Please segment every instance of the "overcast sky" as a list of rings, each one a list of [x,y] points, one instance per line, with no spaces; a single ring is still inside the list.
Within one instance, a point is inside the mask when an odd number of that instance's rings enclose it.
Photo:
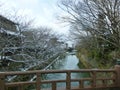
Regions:
[[[59,23],[59,22],[56,17],[59,15],[63,15],[64,12],[60,9],[57,5],[58,0],[0,0],[0,3],[4,4],[2,6],[3,11],[7,12],[11,10],[12,9],[14,11],[18,11],[19,13],[19,15],[25,15],[29,17],[31,19],[35,18],[34,22],[35,26],[47,26],[54,29],[55,31],[66,34],[68,33],[68,27],[64,27],[65,25]]]

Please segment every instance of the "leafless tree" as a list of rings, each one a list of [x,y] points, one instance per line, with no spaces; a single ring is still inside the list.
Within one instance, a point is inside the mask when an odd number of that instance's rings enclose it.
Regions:
[[[81,0],[61,0],[60,4],[59,2],[59,7],[67,13],[67,15],[65,16],[61,16],[61,20],[64,22],[66,22],[70,23],[71,27],[70,33],[71,31],[71,36],[78,41],[82,41],[81,43],[81,45],[83,41],[87,43],[86,44],[88,44],[88,46],[84,45],[85,46],[91,50],[90,48],[98,49],[97,50],[97,51],[104,54],[105,52],[117,50],[119,51],[120,49],[120,30],[120,0]],[[91,38],[90,40],[87,38]],[[87,42],[86,41],[87,39]]]

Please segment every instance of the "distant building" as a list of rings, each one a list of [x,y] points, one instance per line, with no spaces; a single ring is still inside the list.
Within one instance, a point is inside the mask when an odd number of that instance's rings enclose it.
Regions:
[[[20,45],[20,36],[18,28],[18,24],[17,24],[3,16],[0,15],[0,53],[4,48],[15,47],[16,47]]]
[[[65,49],[68,49],[68,43],[64,44],[66,45]]]
[[[17,32],[17,24],[12,21],[8,19],[3,16],[0,15],[0,28],[2,28],[6,30],[8,30],[12,32]]]

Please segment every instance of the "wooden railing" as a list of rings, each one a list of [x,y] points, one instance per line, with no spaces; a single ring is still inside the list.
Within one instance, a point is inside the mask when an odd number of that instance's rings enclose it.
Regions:
[[[8,88],[18,87],[17,88],[17,90],[25,90],[24,87],[24,86],[31,85],[35,85],[35,89],[33,90],[42,90],[41,87],[42,84],[49,84],[47,83],[51,84],[51,86],[52,90],[57,90],[57,84],[60,83],[66,83],[65,90],[88,90],[100,88],[105,88],[118,87],[120,83],[119,84],[120,80],[119,82],[120,78],[119,76],[120,68],[118,71],[118,67],[117,69],[108,69],[104,70],[92,69],[88,69],[72,70],[48,70],[44,71],[40,70],[31,71],[19,72],[4,72],[0,73],[0,90],[12,90]],[[21,76],[26,75],[36,75],[36,80],[32,81],[19,81],[7,82],[6,79],[8,76],[15,76],[13,75],[17,75],[17,77],[23,75]],[[61,79],[59,80],[43,80],[42,77],[41,79],[42,75],[47,74],[54,74],[56,73],[61,74],[59,73],[65,74],[65,76],[66,78],[62,80]],[[77,78],[73,78],[70,76],[74,73],[78,73],[80,74],[85,73],[89,74],[88,77]],[[70,83],[72,82],[78,82],[79,84],[78,86],[74,86]],[[84,83],[87,82],[88,84],[88,85]],[[64,89],[59,89],[62,90]]]

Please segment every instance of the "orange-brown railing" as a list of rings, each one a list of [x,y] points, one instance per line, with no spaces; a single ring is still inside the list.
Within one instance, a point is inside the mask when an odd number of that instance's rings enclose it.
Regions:
[[[118,66],[114,69],[103,69],[105,70],[97,69],[88,69],[72,70],[44,70],[46,71],[41,70],[29,71],[19,72],[21,71],[15,72],[1,72],[0,75],[0,90],[7,90],[12,87],[17,87],[17,90],[25,90],[24,87],[24,86],[31,85],[35,85],[35,89],[33,90],[42,90],[41,87],[42,84],[49,84],[47,83],[51,84],[51,86],[52,90],[57,90],[57,84],[60,83],[66,83],[65,90],[87,90],[99,88],[104,88],[119,87],[120,81],[120,76],[119,78],[120,70],[120,66]],[[19,81],[7,82],[6,79],[7,76],[15,76],[13,75],[17,75],[17,77],[23,75],[36,75],[36,80],[32,81]],[[66,78],[62,80],[44,80],[40,77],[42,77],[42,75],[47,74],[54,74],[56,73],[61,74],[59,73],[65,74],[65,76]],[[77,78],[73,78],[70,76],[74,73],[86,73],[90,75],[87,77]],[[80,84],[77,86],[72,86],[71,82],[77,82]],[[85,83],[86,81],[90,83],[87,86]]]

